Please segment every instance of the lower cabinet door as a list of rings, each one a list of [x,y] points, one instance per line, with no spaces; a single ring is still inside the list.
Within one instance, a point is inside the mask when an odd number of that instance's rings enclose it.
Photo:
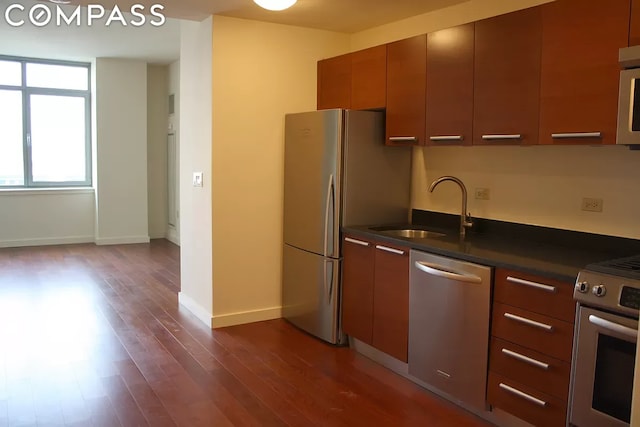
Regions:
[[[489,404],[513,415],[527,422],[540,427],[560,427],[566,425],[566,412],[567,406],[565,401],[540,392],[536,390],[518,383],[508,378],[490,371],[489,376],[487,395],[487,400]]]

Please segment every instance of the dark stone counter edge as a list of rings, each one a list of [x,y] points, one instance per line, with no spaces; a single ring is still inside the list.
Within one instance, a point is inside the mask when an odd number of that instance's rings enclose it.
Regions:
[[[590,263],[633,255],[640,254],[640,240],[542,227],[475,218],[476,236],[490,236],[494,240],[506,239],[511,246],[515,244],[512,236],[517,235],[522,254],[526,255],[527,247],[531,245],[543,246],[553,252],[554,257],[559,259],[570,258],[576,252],[580,252],[580,261],[576,261],[564,263],[558,260],[543,262],[536,260],[517,262],[504,259],[512,256],[512,251],[501,253],[498,248],[493,255],[476,255],[444,247],[439,241],[426,239],[411,239],[395,237],[373,230],[366,226],[343,227],[341,231],[351,235],[443,256],[493,267],[511,269],[571,283],[575,282],[578,272]],[[445,230],[450,233],[457,233],[460,216],[442,213],[414,210],[412,214],[413,224],[437,231]]]

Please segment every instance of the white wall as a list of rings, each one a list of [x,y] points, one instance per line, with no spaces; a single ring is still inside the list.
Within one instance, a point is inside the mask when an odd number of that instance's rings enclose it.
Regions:
[[[93,242],[94,238],[94,189],[74,189],[72,190],[34,190],[0,191],[0,247],[34,246],[39,245]]]
[[[212,134],[212,17],[200,22],[182,21],[181,34],[180,84],[180,227],[181,253],[181,291],[179,295],[180,303],[194,313],[207,325],[211,326],[212,308],[212,166],[211,156]],[[203,187],[192,187],[192,174],[197,171],[203,172],[204,183]]]
[[[174,95],[174,114],[169,116],[169,133],[173,133],[176,145],[176,162],[177,168],[176,177],[179,178],[180,174],[179,168],[180,162],[180,76],[180,61],[175,61],[169,65],[168,88],[168,93]],[[175,185],[176,193],[176,205],[174,208],[178,219],[174,226],[168,226],[167,231],[167,239],[180,246],[180,238],[179,203],[180,197],[179,184],[179,179],[176,179]]]
[[[316,109],[316,63],[319,58],[333,56],[349,49],[349,35],[226,17],[214,16],[213,38],[213,326],[217,327],[281,317],[282,216],[284,137],[284,114]]]
[[[148,242],[147,179],[147,65],[145,61],[99,58],[95,62],[96,82],[95,102],[96,108],[96,189],[97,223],[95,240],[97,244],[134,243]]]
[[[150,238],[166,238],[168,223],[167,188],[168,190],[167,171],[168,95],[169,91],[169,67],[162,65],[147,65],[147,162],[148,194],[148,221]]]

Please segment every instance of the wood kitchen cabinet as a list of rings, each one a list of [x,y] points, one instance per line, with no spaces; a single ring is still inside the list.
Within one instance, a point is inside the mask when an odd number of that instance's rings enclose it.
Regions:
[[[375,248],[371,242],[358,238],[346,236],[343,241],[342,294],[342,323],[343,331],[348,335],[366,343],[372,346],[373,338],[373,313],[374,291],[373,287],[374,279]]]
[[[633,46],[640,45],[640,0],[632,0],[631,3],[630,28],[629,41],[629,46]]]
[[[474,64],[474,23],[463,25],[434,32],[427,35],[426,101],[426,143],[431,145],[472,144]]]
[[[474,87],[473,144],[536,144],[538,140],[539,93],[542,22],[540,7],[527,9],[475,22],[475,62]]]
[[[386,85],[387,49],[386,45],[380,45],[375,47],[355,52],[351,54],[351,68],[352,72],[351,97],[351,109],[359,110],[382,109],[386,108]]]
[[[489,404],[512,414],[532,424],[551,427],[565,425],[569,388],[573,327],[576,305],[572,297],[573,283],[567,283],[516,271],[497,268],[495,274],[487,400]]]
[[[387,44],[387,72],[386,87],[387,97],[386,120],[386,145],[415,145],[424,143],[425,133],[425,116],[427,35],[418,36]]]
[[[384,109],[386,105],[386,44],[344,55],[318,61],[317,94],[317,106],[318,110],[324,109],[341,108],[361,110]]]
[[[542,58],[541,79],[540,144],[569,144],[573,143],[604,144],[615,144],[617,119],[619,72],[618,49],[628,45],[629,37],[630,0],[603,1],[558,0],[540,6],[542,13]]]
[[[352,56],[348,54],[318,61],[317,68],[317,110],[337,108],[351,108],[351,77],[352,73],[351,66]]]
[[[407,363],[408,335],[409,280],[409,254],[407,249],[391,245],[384,244],[352,236],[345,236],[343,243],[344,260],[342,286],[342,319],[344,332],[352,337],[364,342],[402,361]]]

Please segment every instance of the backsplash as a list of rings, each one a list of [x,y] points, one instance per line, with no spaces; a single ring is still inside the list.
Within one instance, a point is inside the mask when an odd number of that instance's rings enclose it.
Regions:
[[[509,147],[414,147],[412,171],[412,208],[459,214],[462,194],[455,184],[443,183],[432,194],[428,193],[429,183],[443,175],[454,175],[464,182],[468,191],[468,210],[473,217],[483,218],[640,239],[640,151],[633,151],[621,146],[594,147],[588,146],[541,146]],[[602,213],[581,211],[582,197],[603,199]],[[478,200],[474,198],[476,188],[489,188],[490,200]]]

